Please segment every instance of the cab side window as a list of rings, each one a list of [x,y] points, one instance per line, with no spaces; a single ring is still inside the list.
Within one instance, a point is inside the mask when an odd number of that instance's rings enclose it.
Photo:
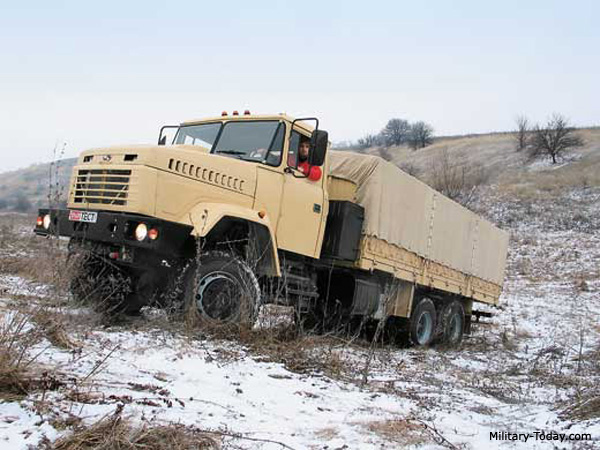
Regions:
[[[288,166],[296,168],[298,167],[298,152],[299,146],[301,139],[301,134],[293,130],[292,132],[289,144],[288,157]]]

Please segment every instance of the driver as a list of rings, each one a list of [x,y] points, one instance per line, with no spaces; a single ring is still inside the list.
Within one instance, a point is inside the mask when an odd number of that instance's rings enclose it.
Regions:
[[[298,149],[297,168],[307,177],[312,181],[318,181],[321,177],[322,173],[320,167],[316,166],[311,166],[309,163],[310,143],[310,139],[306,137],[302,136],[299,145]],[[290,166],[296,167],[295,160],[296,160],[295,155],[291,154],[288,162]]]
[[[299,161],[298,166],[299,168],[302,163],[306,163],[308,166],[308,160],[310,149],[310,140],[307,138],[303,137],[300,142],[298,150],[298,159]]]

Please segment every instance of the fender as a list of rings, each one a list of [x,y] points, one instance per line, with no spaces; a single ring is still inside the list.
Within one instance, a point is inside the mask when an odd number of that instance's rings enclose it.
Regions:
[[[189,224],[194,227],[191,233],[194,237],[204,237],[223,219],[227,217],[245,220],[250,224],[256,226],[255,229],[259,234],[264,234],[266,243],[270,248],[269,268],[270,268],[268,275],[280,277],[281,273],[275,235],[270,219],[267,214],[261,218],[258,211],[253,209],[233,204],[213,203],[199,203],[191,209],[181,221]]]

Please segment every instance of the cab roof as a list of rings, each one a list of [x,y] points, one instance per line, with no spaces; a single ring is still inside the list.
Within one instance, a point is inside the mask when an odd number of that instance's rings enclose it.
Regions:
[[[181,123],[180,126],[185,126],[196,125],[204,123],[222,121],[220,122],[237,121],[246,121],[269,120],[285,121],[291,124],[296,118],[289,116],[284,113],[278,114],[267,114],[257,115],[247,114],[233,115],[231,114],[219,116],[187,121]],[[296,128],[310,134],[315,128],[306,122],[300,121],[294,124],[294,128]]]

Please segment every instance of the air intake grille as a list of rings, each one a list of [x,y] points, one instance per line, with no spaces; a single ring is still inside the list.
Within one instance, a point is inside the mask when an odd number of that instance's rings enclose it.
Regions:
[[[75,182],[74,197],[73,199],[74,203],[83,203],[113,205],[126,205],[129,192],[129,186],[131,174],[131,170],[105,169],[89,169],[85,170],[79,170]]]

